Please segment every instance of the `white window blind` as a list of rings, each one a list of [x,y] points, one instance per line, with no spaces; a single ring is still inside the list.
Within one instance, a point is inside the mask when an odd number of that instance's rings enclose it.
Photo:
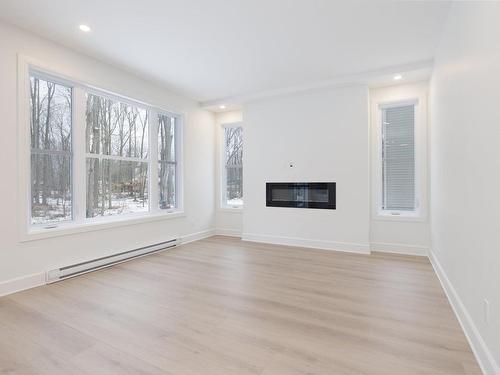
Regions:
[[[415,180],[415,104],[392,107],[382,108],[382,209],[390,211],[415,211],[416,207]]]

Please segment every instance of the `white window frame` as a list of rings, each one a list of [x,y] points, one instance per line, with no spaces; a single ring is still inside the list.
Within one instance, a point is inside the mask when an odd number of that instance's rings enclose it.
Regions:
[[[377,220],[408,221],[425,221],[427,214],[426,174],[427,152],[427,131],[426,98],[419,96],[393,101],[382,101],[374,102],[372,106],[372,119],[375,125],[375,158],[374,169],[373,210],[373,218]],[[405,106],[414,105],[415,111],[415,120],[414,124],[415,138],[415,211],[391,210],[387,210],[383,209],[383,179],[382,127],[383,109]]]
[[[55,71],[42,62],[22,55],[18,55],[18,155],[18,199],[19,213],[18,224],[20,241],[28,241],[82,232],[98,230],[153,221],[184,217],[183,180],[184,171],[183,142],[184,114],[177,112],[163,109],[159,106],[122,96],[111,91],[98,88],[70,75]],[[85,118],[86,104],[85,93],[95,94],[144,108],[149,111],[149,158],[140,160],[149,162],[149,211],[145,212],[102,217],[86,218],[86,144],[85,135],[86,123]],[[35,73],[37,77],[72,87],[72,215],[74,220],[36,225],[31,225],[31,150],[30,127],[30,73]],[[158,206],[157,165],[157,145],[158,113],[162,113],[176,118],[175,141],[177,163],[176,174],[176,209],[160,210]],[[95,158],[99,155],[88,154]],[[155,167],[157,172],[153,177]]]
[[[219,164],[220,172],[220,209],[225,210],[233,211],[242,210],[244,207],[244,198],[242,205],[227,205],[227,178],[225,164],[225,129],[230,128],[236,128],[240,127],[243,128],[242,122],[235,122],[233,123],[229,123],[221,124],[220,149],[220,160]],[[243,140],[244,143],[244,137]]]

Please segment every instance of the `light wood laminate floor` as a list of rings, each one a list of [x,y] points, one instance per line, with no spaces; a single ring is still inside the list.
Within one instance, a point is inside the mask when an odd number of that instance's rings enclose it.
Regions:
[[[0,298],[0,373],[29,374],[105,374],[240,375],[357,374],[403,375],[412,374],[439,375],[481,374],[477,364],[428,259],[376,253],[369,256],[244,242],[233,238],[213,237],[75,278]]]

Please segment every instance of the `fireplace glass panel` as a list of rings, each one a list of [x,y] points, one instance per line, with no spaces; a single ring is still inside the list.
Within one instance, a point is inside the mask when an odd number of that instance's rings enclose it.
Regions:
[[[319,189],[315,189],[307,190],[307,193],[306,200],[310,202],[318,202],[327,203],[329,200],[329,192],[327,188],[323,189],[317,188]]]
[[[336,209],[336,186],[334,182],[325,183],[316,182],[314,183],[266,183],[266,206],[271,207],[288,207],[309,208],[332,209]]]
[[[274,188],[272,191],[272,200],[275,201],[281,201],[285,202],[290,200],[290,195],[291,197],[290,190],[286,188]]]

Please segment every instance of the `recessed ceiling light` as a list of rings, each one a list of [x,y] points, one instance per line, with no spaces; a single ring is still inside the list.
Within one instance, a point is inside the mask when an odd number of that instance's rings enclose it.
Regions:
[[[394,80],[398,80],[402,79],[402,75],[398,74],[393,77]]]
[[[221,105],[220,104],[219,109],[223,110],[227,108],[226,107],[225,105]]]
[[[88,25],[82,24],[80,26],[79,24],[79,29],[84,32],[86,32],[86,33],[91,31],[91,29]]]

